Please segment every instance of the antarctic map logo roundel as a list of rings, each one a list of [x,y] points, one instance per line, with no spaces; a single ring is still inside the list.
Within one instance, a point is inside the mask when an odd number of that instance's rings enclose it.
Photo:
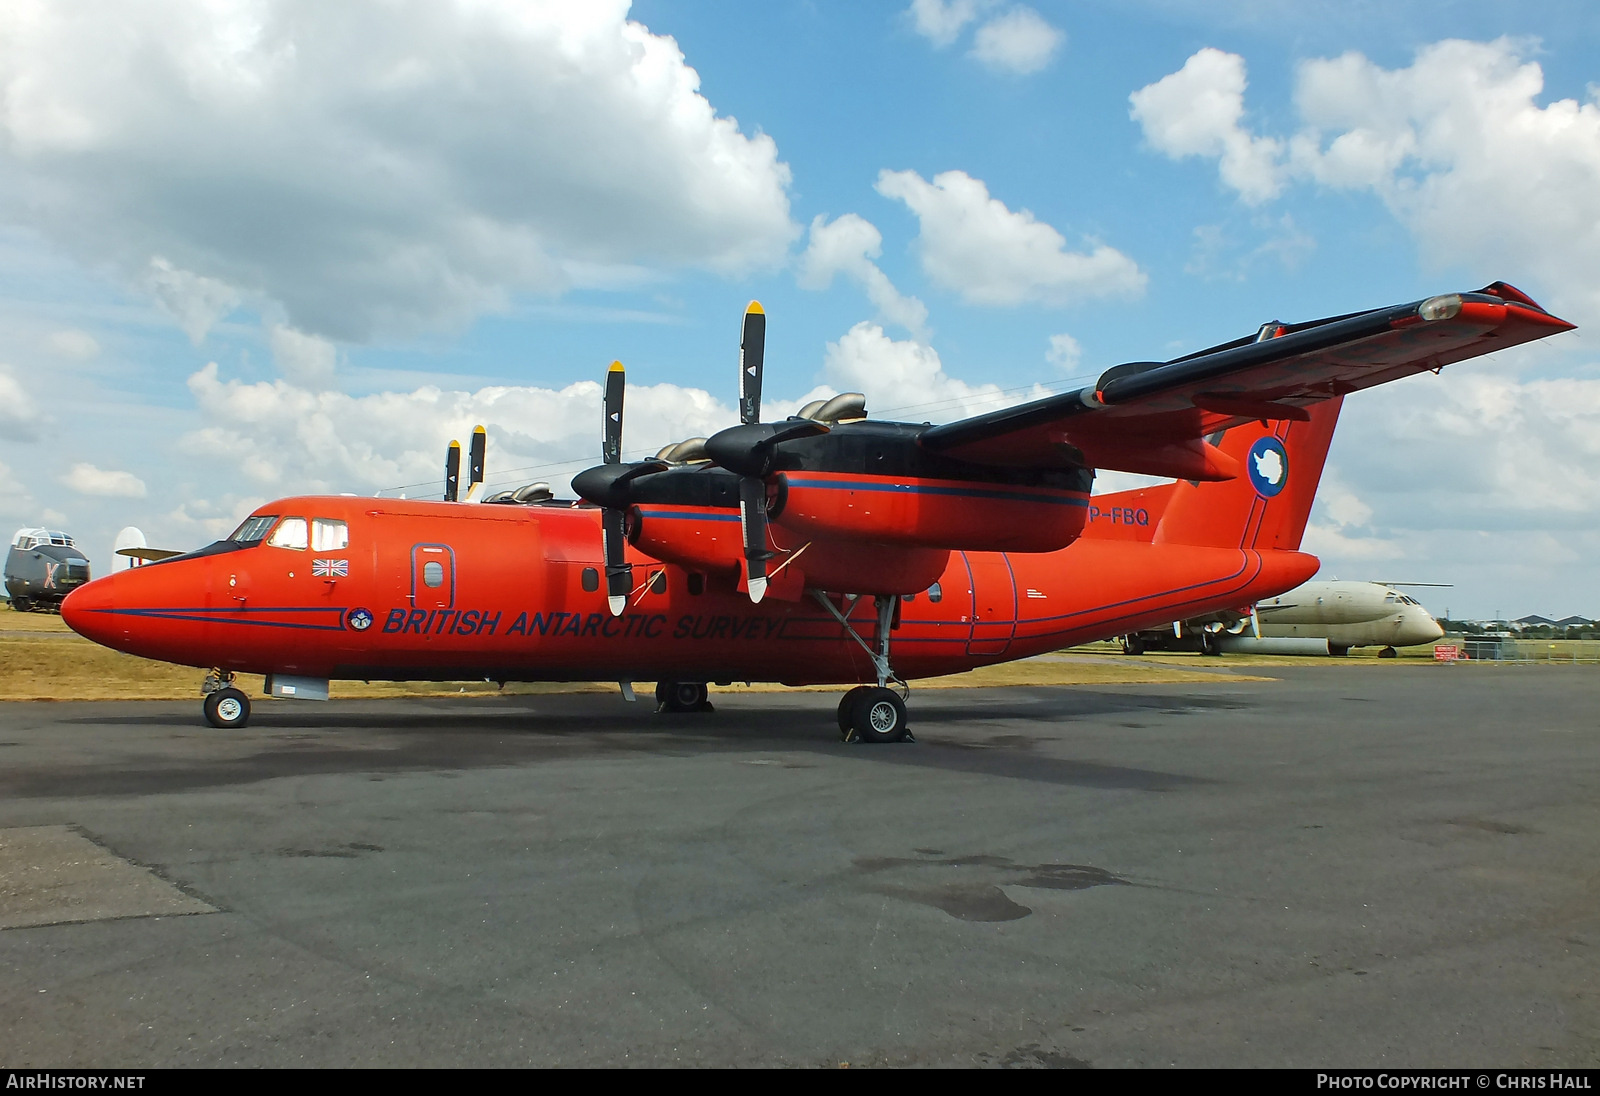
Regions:
[[[366,631],[374,622],[373,614],[365,608],[353,608],[346,614],[346,622],[349,628],[358,631]]]
[[[1252,446],[1247,457],[1247,469],[1250,480],[1257,493],[1264,498],[1273,498],[1281,492],[1287,481],[1289,470],[1287,453],[1281,442],[1275,437],[1269,435],[1260,438]]]

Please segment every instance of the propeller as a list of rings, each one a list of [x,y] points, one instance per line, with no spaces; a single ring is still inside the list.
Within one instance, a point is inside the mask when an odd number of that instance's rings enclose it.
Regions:
[[[458,441],[452,439],[447,450],[444,502],[458,502],[460,465],[461,459],[461,449]]]
[[[776,554],[768,549],[766,476],[771,473],[776,443],[787,439],[825,433],[829,427],[812,420],[793,419],[780,423],[764,424],[760,422],[760,401],[763,371],[766,318],[760,302],[752,301],[746,309],[742,328],[739,385],[740,425],[720,431],[705,442],[705,452],[716,464],[740,475],[740,512],[748,591],[752,603],[760,603],[768,586],[767,562]]]
[[[608,369],[603,399],[602,464],[578,473],[572,480],[573,489],[582,497],[602,507],[602,527],[608,608],[613,616],[621,615],[633,590],[631,565],[626,561],[625,511],[630,502],[628,486],[632,479],[667,468],[665,461],[651,460],[625,464],[621,461],[625,372],[620,361],[614,361]]]

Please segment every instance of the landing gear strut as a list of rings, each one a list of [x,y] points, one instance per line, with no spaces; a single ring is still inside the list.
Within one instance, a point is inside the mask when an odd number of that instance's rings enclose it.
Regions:
[[[248,723],[251,707],[249,699],[245,693],[233,687],[234,676],[230,671],[214,670],[207,675],[202,684],[203,702],[203,715],[212,726],[221,729],[241,728]]]
[[[822,591],[812,590],[813,596],[866,652],[872,661],[878,681],[877,686],[857,686],[846,693],[839,704],[838,721],[843,741],[880,742],[915,741],[909,731],[905,697],[888,686],[893,681],[908,695],[910,687],[894,673],[890,659],[890,637],[899,600],[891,595],[875,596],[877,650],[868,644],[827,596]]]

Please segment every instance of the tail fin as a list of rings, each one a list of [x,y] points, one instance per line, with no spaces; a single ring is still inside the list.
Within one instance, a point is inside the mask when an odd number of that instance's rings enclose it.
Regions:
[[[1244,473],[1232,481],[1200,483],[1185,480],[1177,483],[1153,540],[1199,546],[1297,550],[1303,535],[1342,404],[1341,396],[1311,406],[1309,422],[1282,420],[1268,426],[1253,424],[1233,428],[1213,443],[1238,462]]]

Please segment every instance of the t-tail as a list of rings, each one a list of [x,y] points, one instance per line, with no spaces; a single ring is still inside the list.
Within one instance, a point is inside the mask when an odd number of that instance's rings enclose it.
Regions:
[[[1342,396],[1311,405],[1306,422],[1290,419],[1234,427],[1212,442],[1239,465],[1241,472],[1235,479],[1217,482],[1176,482],[1153,537],[1154,542],[1214,547],[1299,550],[1342,404]]]

